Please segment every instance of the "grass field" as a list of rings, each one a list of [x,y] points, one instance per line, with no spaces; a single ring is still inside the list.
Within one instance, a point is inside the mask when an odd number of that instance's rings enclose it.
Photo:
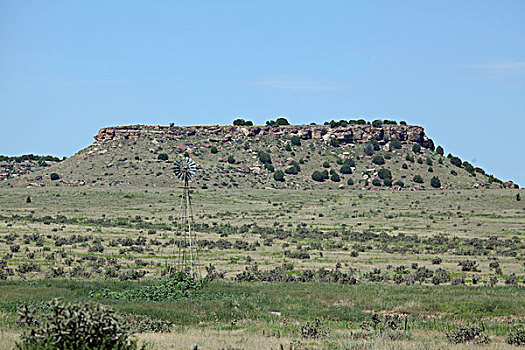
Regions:
[[[525,202],[515,200],[518,192],[524,197],[523,190],[492,190],[366,191],[195,189],[193,195],[195,220],[201,247],[202,272],[211,264],[224,277],[208,283],[202,291],[171,302],[125,301],[104,296],[103,290],[119,291],[157,283],[173,255],[173,243],[178,237],[174,229],[180,201],[178,189],[158,188],[91,189],[61,186],[38,188],[0,188],[0,276],[1,348],[10,348],[21,330],[14,322],[16,308],[28,302],[35,305],[56,297],[69,301],[92,300],[110,305],[123,314],[137,314],[174,323],[175,327],[171,333],[142,333],[137,336],[158,349],[191,349],[196,344],[199,349],[295,349],[318,348],[345,349],[433,349],[444,348],[475,349],[476,345],[451,345],[444,334],[460,324],[483,324],[493,343],[485,347],[500,349],[511,348],[503,342],[509,330],[525,321],[524,265]],[[361,325],[375,313],[382,315],[398,315],[407,320],[402,332],[387,333],[364,332]],[[316,319],[320,320],[325,334],[318,338],[303,338],[300,328]],[[260,282],[266,280],[301,277],[307,269],[317,277],[305,282]],[[355,281],[322,282],[333,279],[336,271],[354,277]],[[324,280],[320,270],[332,272]]]

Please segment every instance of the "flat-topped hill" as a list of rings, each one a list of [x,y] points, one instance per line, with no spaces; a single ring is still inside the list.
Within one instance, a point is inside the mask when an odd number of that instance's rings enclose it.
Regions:
[[[158,126],[134,125],[102,128],[95,137],[95,142],[70,158],[50,167],[41,169],[17,179],[8,179],[0,184],[12,186],[87,186],[91,187],[116,186],[177,186],[178,182],[173,174],[173,162],[185,154],[190,156],[198,163],[199,171],[193,183],[195,187],[282,188],[372,189],[416,190],[436,188],[440,189],[514,187],[514,183],[504,183],[454,156],[444,156],[443,148],[437,147],[425,134],[423,127],[406,125],[385,125],[377,126],[364,124],[339,126],[321,125],[279,126]]]

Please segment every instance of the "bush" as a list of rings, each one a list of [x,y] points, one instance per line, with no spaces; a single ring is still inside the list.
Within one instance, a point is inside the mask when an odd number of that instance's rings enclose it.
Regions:
[[[259,151],[258,153],[258,157],[259,161],[263,164],[267,164],[267,163],[271,164],[272,163],[271,156],[267,153],[263,151]]]
[[[280,182],[285,182],[284,175],[283,171],[279,170],[277,170],[273,175],[274,180]]]
[[[266,121],[266,125],[269,126],[281,126],[290,125],[286,118],[282,117],[279,117],[281,118],[277,118],[274,122],[274,120]]]
[[[50,175],[50,179],[53,181],[57,180],[61,177],[56,173],[51,173]]]
[[[349,165],[351,167],[355,167],[356,165],[354,160],[352,159],[345,159],[343,162],[344,165]]]
[[[376,155],[372,158],[372,162],[377,165],[381,165],[385,164],[385,162],[384,158],[380,155]]]
[[[436,149],[436,151],[439,155],[443,156],[444,154],[444,150],[442,146],[438,146]]]
[[[505,340],[507,344],[520,346],[525,345],[525,329],[517,328],[518,329],[511,330],[511,331]]]
[[[412,151],[415,153],[420,153],[421,147],[419,144],[414,144],[412,148]]]
[[[291,139],[291,145],[296,146],[301,146],[301,139],[297,136],[292,136]]]
[[[390,148],[393,149],[401,149],[402,147],[402,145],[399,139],[395,138],[392,138],[390,145]]]
[[[402,169],[408,169],[408,165],[405,163],[402,164]]]
[[[451,164],[452,164],[458,167],[462,167],[462,162],[460,158],[458,157],[452,156],[450,159]]]
[[[236,161],[233,155],[230,155],[227,159],[228,163],[233,164],[236,162]]]
[[[265,163],[264,165],[264,169],[265,167],[268,171],[273,172],[275,171],[275,169],[274,165],[269,163]]]
[[[364,152],[366,156],[367,155],[370,156],[374,154],[374,147],[371,143],[367,143],[364,148]]]
[[[463,260],[458,263],[458,266],[461,266],[462,271],[470,272],[470,271],[474,272],[479,271],[477,268],[477,262],[473,260]]]
[[[404,183],[402,181],[398,180],[396,181],[395,181],[393,185],[396,186],[398,186],[402,188],[404,187]]]
[[[239,118],[234,120],[233,123],[234,126],[253,126],[253,122],[252,121],[248,121]]]
[[[372,180],[372,184],[375,186],[380,187],[382,185],[380,180],[376,178]]]
[[[111,308],[102,305],[89,303],[67,304],[56,299],[47,303],[47,312],[42,315],[37,314],[37,309],[26,305],[18,310],[18,323],[30,329],[23,332],[21,336],[21,342],[16,344],[17,349],[22,350],[50,349],[63,350],[77,349],[81,350],[96,349],[129,350],[138,348],[136,342],[130,339],[130,333],[121,318],[117,316]]]
[[[210,148],[210,152],[213,154],[217,154],[218,152],[217,148],[214,146],[213,146]]]
[[[383,122],[380,120],[375,120],[372,122],[372,126],[375,127],[377,127],[378,128],[382,126]]]
[[[30,196],[29,195],[26,199],[26,203],[31,203],[32,201]]]
[[[390,187],[392,186],[392,179],[390,178],[385,178],[383,182],[385,186]]]
[[[352,170],[350,165],[346,164],[345,164],[340,168],[340,172],[343,174],[352,174]]]
[[[291,152],[292,150],[291,145],[288,143],[286,143],[285,148],[286,151]]]
[[[332,172],[334,173],[331,176],[331,180],[334,182],[340,182],[340,177],[336,172]]]
[[[347,181],[347,185],[351,186],[355,184],[354,183],[353,179],[349,178]]]
[[[340,142],[337,139],[333,138],[331,139],[330,140],[330,145],[333,147],[338,147],[340,146]]]
[[[330,162],[326,161],[324,162],[323,162],[322,166],[325,168],[330,168]]]
[[[392,174],[390,170],[383,168],[378,171],[378,175],[380,179],[392,179]]]
[[[325,176],[324,176],[323,172],[318,171],[314,171],[311,176],[314,181],[323,182],[325,180]]]
[[[406,160],[411,162],[414,163],[414,161],[415,161],[413,156],[408,154],[406,156]]]
[[[441,187],[441,183],[439,178],[436,176],[435,176],[431,178],[431,183],[430,181],[431,186],[435,188],[439,188]]]
[[[476,326],[459,326],[454,330],[446,334],[447,339],[452,343],[457,344],[469,342],[473,342],[475,344],[488,344],[490,341],[489,337],[485,334],[481,328]]]
[[[415,175],[413,178],[413,181],[417,183],[422,183],[424,182],[423,178],[419,175]]]
[[[299,169],[296,165],[292,165],[288,167],[287,167],[284,172],[287,174],[295,175],[298,174],[299,170]]]
[[[157,160],[167,161],[169,158],[167,154],[165,153],[160,153],[157,158],[159,159]]]

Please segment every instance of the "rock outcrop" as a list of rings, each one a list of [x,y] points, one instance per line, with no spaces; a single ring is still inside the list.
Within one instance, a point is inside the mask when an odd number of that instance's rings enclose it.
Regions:
[[[313,125],[305,126],[262,127],[258,126],[247,127],[241,126],[196,126],[192,127],[131,125],[131,126],[108,127],[100,130],[98,134],[94,137],[96,141],[123,139],[155,138],[176,139],[184,139],[190,136],[206,136],[210,142],[224,142],[244,137],[249,138],[261,135],[273,135],[278,138],[285,136],[297,136],[303,139],[319,139],[328,142],[332,139],[338,140],[340,144],[366,142],[372,139],[389,140],[396,138],[400,140],[419,144],[424,147],[428,147],[430,139],[425,135],[423,127],[417,126],[387,125],[376,127],[369,125],[355,125],[333,128],[326,126]]]

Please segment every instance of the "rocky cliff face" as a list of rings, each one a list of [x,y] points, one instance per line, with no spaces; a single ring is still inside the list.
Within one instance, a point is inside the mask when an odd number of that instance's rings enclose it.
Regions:
[[[286,136],[298,136],[302,139],[321,139],[328,142],[332,139],[338,140],[341,144],[366,142],[371,139],[388,140],[396,138],[402,141],[417,143],[424,147],[428,146],[429,140],[425,134],[423,127],[414,126],[387,125],[380,127],[374,127],[370,125],[355,125],[333,128],[329,126],[322,126],[314,125],[310,126],[252,127],[228,126],[202,126],[190,127],[133,125],[129,126],[110,127],[101,129],[94,138],[98,141],[124,139],[159,138],[174,140],[195,136],[207,137],[210,142],[226,142],[234,139],[255,137],[265,135],[274,135],[277,139]]]

